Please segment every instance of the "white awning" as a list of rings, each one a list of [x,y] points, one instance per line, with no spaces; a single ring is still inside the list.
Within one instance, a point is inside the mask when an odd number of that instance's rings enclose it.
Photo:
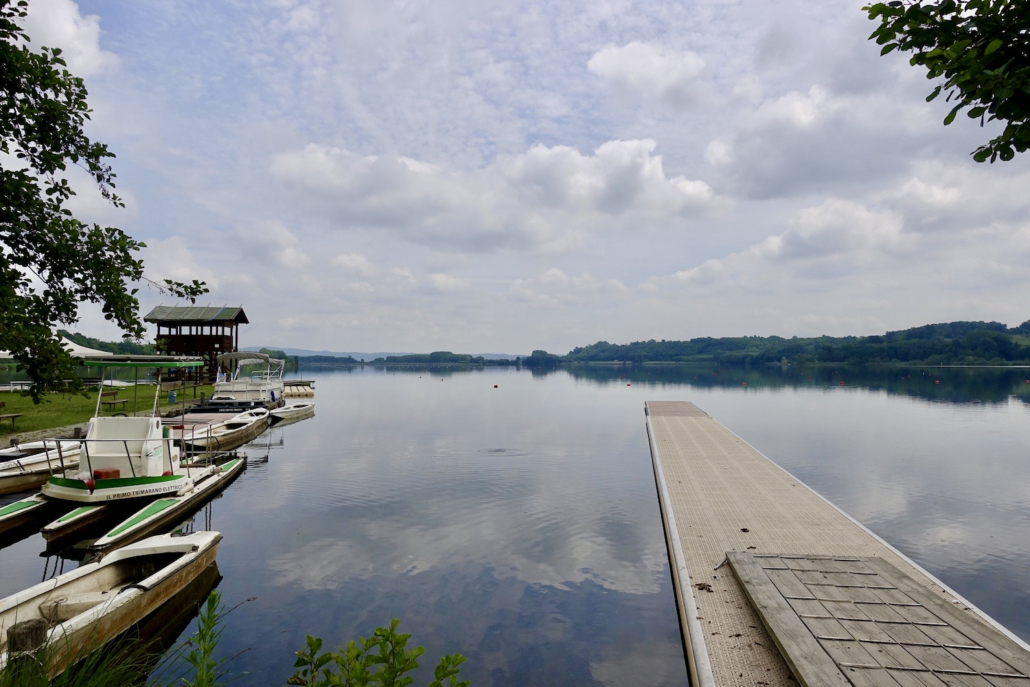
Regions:
[[[89,348],[78,344],[61,336],[61,342],[66,351],[74,358],[86,358],[109,357],[114,355],[113,353]]]
[[[89,348],[78,344],[61,336],[61,343],[65,350],[74,358],[80,359],[85,358],[109,357],[114,355],[113,353]],[[0,351],[0,359],[11,359],[14,357],[7,351]]]

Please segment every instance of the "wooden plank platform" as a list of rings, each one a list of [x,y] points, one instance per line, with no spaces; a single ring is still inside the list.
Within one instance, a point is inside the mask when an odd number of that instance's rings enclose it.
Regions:
[[[692,404],[683,402],[651,402],[645,406],[647,428],[672,568],[676,600],[693,684],[702,687],[730,685],[779,685],[797,687],[791,671],[727,562],[727,552],[882,559],[921,589],[951,607],[985,635],[995,630],[1026,651],[1029,647],[881,539],[855,521]]]

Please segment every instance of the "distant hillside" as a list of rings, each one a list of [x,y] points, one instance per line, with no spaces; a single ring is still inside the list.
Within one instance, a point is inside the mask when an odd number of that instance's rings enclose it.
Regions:
[[[713,362],[726,364],[791,362],[796,363],[883,363],[900,362],[930,364],[1000,364],[1030,361],[1030,320],[1012,329],[999,322],[957,322],[933,324],[871,336],[797,338],[763,337],[694,338],[688,341],[644,341],[625,344],[612,344],[602,341],[588,346],[576,348],[562,358],[563,362]]]

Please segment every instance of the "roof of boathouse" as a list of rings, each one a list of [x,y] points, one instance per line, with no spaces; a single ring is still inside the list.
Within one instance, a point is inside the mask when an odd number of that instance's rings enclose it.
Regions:
[[[242,306],[169,306],[159,305],[154,308],[144,317],[144,321],[156,323],[194,324],[226,323],[250,324]]]

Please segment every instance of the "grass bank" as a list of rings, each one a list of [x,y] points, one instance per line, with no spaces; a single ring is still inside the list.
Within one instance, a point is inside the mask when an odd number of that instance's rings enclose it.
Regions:
[[[35,405],[30,397],[19,392],[0,392],[0,401],[6,405],[0,410],[0,414],[22,413],[12,426],[10,419],[0,420],[0,438],[17,434],[67,426],[86,422],[95,414],[97,399],[96,391],[89,391],[86,395],[53,393],[46,395],[44,402]],[[127,399],[123,409],[102,408],[102,414],[107,415],[118,413],[133,414],[134,406],[141,412],[148,412],[153,408],[154,389],[152,386],[108,388],[104,392],[116,392],[117,395],[105,396],[104,401]],[[160,407],[163,413],[182,404],[168,405],[168,391],[160,394]],[[209,398],[213,392],[213,385],[196,387],[196,397],[203,393]],[[187,403],[194,398],[194,388],[176,394],[185,394]],[[182,395],[177,398],[181,403]]]

